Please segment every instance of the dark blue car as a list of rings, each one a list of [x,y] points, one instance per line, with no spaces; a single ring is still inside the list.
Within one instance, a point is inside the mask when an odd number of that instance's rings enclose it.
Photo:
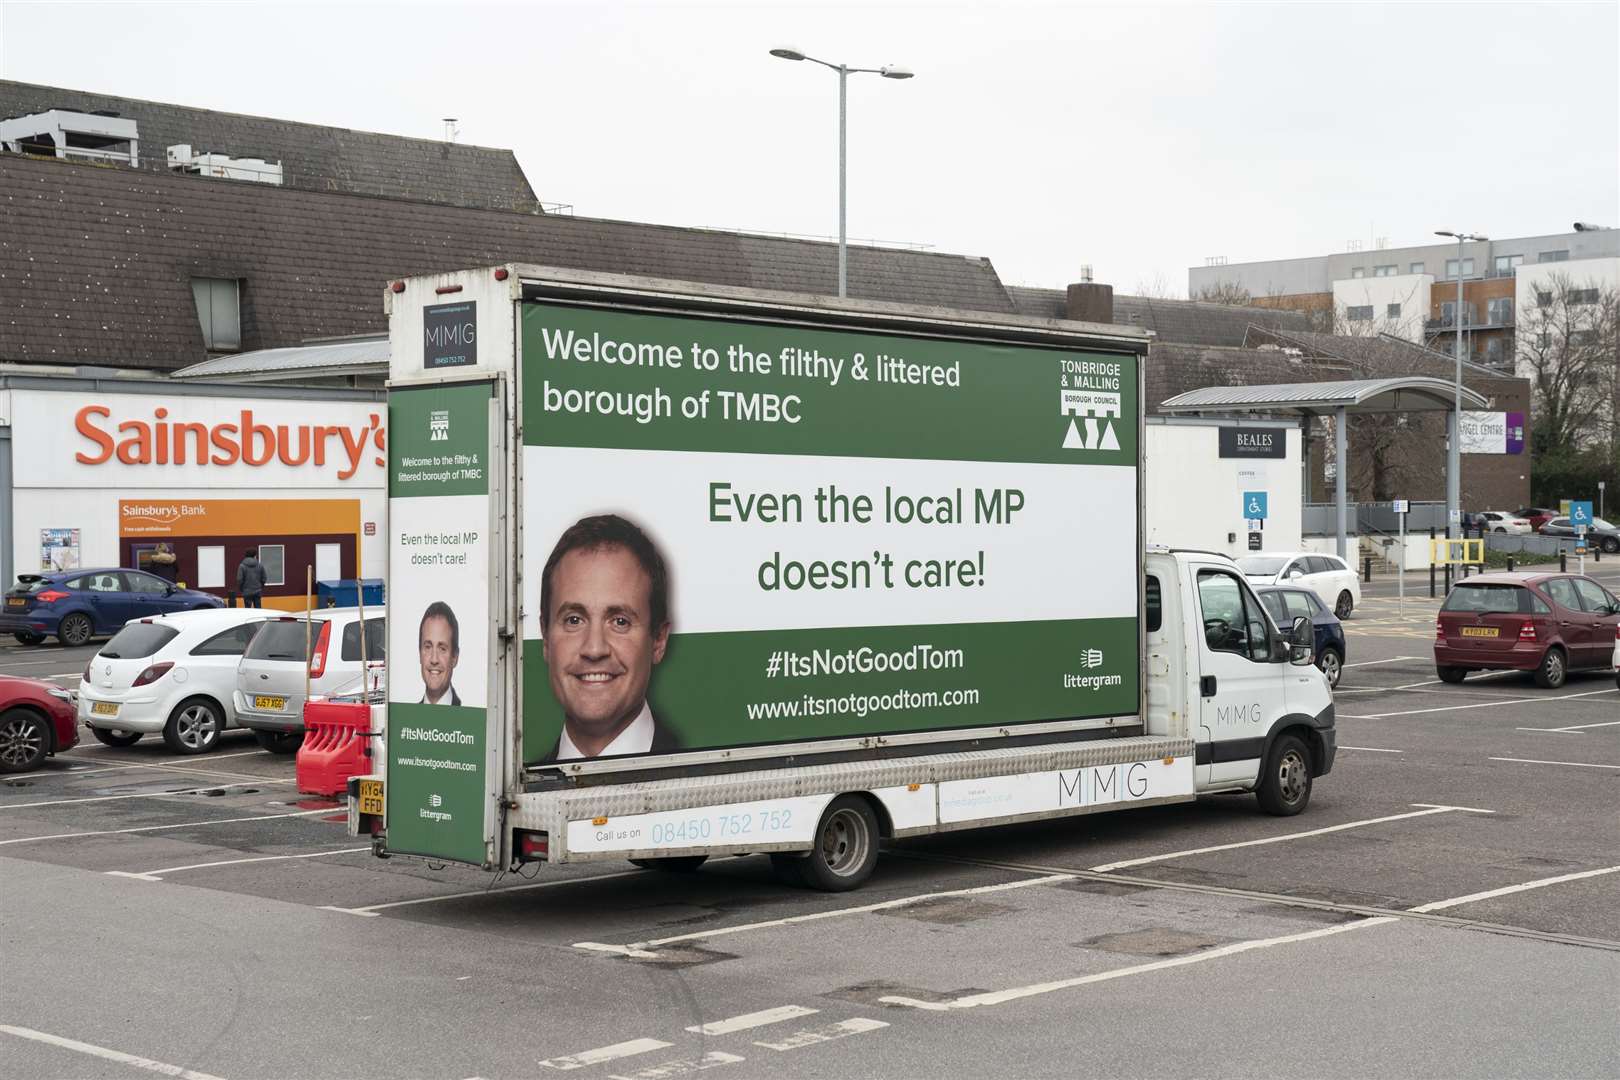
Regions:
[[[16,586],[6,594],[0,616],[0,633],[10,632],[23,644],[37,644],[54,635],[65,645],[83,645],[93,636],[114,634],[128,620],[171,612],[225,606],[215,595],[180,587],[154,574],[123,568],[108,568],[19,574]]]
[[[1316,662],[1326,676],[1330,687],[1336,687],[1340,681],[1346,654],[1346,640],[1341,621],[1322,602],[1312,590],[1286,586],[1262,586],[1256,586],[1256,592],[1278,626],[1285,628],[1292,625],[1294,618],[1302,616],[1310,618],[1314,631]]]

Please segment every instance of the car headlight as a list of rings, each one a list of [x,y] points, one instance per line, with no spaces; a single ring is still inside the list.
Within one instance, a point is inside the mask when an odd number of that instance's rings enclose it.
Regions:
[[[55,686],[50,686],[45,689],[52,696],[70,702],[74,701],[74,696],[72,692],[66,689]]]

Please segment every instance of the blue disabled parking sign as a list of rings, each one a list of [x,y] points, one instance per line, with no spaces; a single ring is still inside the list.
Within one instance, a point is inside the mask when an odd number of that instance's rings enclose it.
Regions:
[[[1253,520],[1263,520],[1267,518],[1267,493],[1263,491],[1245,491],[1242,496],[1243,506],[1243,517]]]
[[[1577,527],[1583,526],[1592,527],[1594,518],[1592,501],[1587,500],[1583,501],[1570,501],[1570,524]]]

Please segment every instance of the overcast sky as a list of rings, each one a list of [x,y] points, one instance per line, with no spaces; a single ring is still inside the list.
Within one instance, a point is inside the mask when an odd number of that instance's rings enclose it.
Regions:
[[[1082,263],[1122,291],[1186,292],[1187,269],[1219,254],[1233,262],[1321,254],[1387,236],[1393,246],[1428,242],[1433,228],[1463,228],[1508,237],[1565,231],[1575,219],[1620,226],[1620,4],[1032,4],[539,3],[507,7],[469,4],[29,3],[0,0],[0,77],[182,104],[436,139],[445,116],[459,117],[460,141],[514,149],[539,198],[590,216],[832,237],[837,229],[837,74],[767,55],[779,43],[849,66],[905,65],[917,73],[909,82],[858,74],[849,79],[849,235],[990,258],[1006,283],[1057,287],[1078,279]]]

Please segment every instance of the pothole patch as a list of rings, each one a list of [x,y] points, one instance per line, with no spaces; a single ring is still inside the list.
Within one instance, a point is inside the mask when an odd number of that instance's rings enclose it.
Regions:
[[[1081,893],[1108,896],[1120,896],[1150,891],[1150,886],[1083,878],[1077,878],[1055,884],[1053,888]]]
[[[964,896],[941,897],[882,910],[878,914],[883,916],[904,918],[940,925],[960,925],[1009,913],[1015,909],[1009,906]]]
[[[889,996],[900,996],[928,1002],[943,1002],[961,997],[987,992],[980,988],[968,988],[940,991],[906,985],[886,980],[874,980],[830,991],[820,995],[825,998],[865,1005],[882,1005],[890,1007],[880,999]]]
[[[1102,935],[1076,943],[1078,947],[1094,950],[1131,955],[1161,957],[1185,955],[1209,949],[1224,943],[1224,939],[1165,927],[1160,927],[1120,933]]]
[[[632,957],[635,963],[669,969],[682,969],[710,964],[736,958],[737,955],[701,946],[670,945],[657,948],[651,957]]]

